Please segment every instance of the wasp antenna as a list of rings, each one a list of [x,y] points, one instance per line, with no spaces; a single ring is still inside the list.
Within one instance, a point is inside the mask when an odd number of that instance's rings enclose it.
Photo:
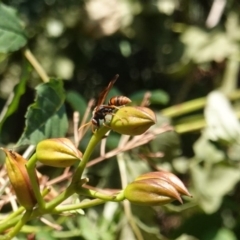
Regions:
[[[78,130],[79,131],[86,126],[92,123],[91,122],[91,121],[81,126],[80,127]]]

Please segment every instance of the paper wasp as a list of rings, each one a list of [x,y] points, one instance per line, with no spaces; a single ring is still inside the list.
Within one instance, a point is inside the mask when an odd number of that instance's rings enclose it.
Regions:
[[[104,102],[106,98],[107,95],[118,78],[119,76],[117,73],[105,89],[101,92],[98,99],[97,104],[92,113],[92,118],[90,122],[80,127],[80,129],[86,125],[92,123],[92,131],[94,128],[93,129],[94,125],[96,128],[100,127],[100,120],[104,120],[102,121],[106,122],[106,117],[109,113],[109,115],[113,115],[115,110],[122,106],[127,104],[131,102],[132,101],[128,98],[124,96],[117,96],[113,97],[109,100],[107,104],[104,104]]]

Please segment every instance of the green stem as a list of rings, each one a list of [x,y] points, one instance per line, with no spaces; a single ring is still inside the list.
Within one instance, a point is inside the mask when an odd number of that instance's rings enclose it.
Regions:
[[[0,223],[2,225],[6,222],[7,222],[21,214],[25,211],[25,208],[23,206],[19,207],[16,211],[13,212],[9,215],[2,221]]]
[[[106,201],[99,199],[95,199],[91,200],[86,200],[82,202],[77,204],[73,204],[65,206],[60,206],[56,207],[53,211],[53,213],[59,213],[57,214],[62,213],[68,211],[81,209],[88,208],[102,204],[106,202]]]
[[[50,202],[46,204],[45,209],[45,210],[49,211],[53,210],[56,206],[65,200],[73,194],[74,194],[75,190],[74,186],[69,185],[67,189],[60,194],[54,199]]]
[[[84,153],[82,160],[78,166],[73,176],[71,185],[72,184],[76,184],[82,176],[82,175],[87,163],[88,163],[90,157],[97,144],[104,138],[106,134],[109,130],[109,128],[103,127],[102,127],[98,129],[92,136]]]
[[[26,211],[23,216],[18,222],[15,226],[5,237],[10,240],[11,239],[18,234],[21,229],[25,223],[29,220],[30,216],[31,216],[32,210],[26,210]]]
[[[72,195],[75,191],[76,187],[81,179],[82,175],[87,163],[88,163],[90,157],[96,146],[101,140],[109,130],[109,129],[105,127],[101,127],[93,134],[85,151],[82,159],[80,163],[76,169],[73,175],[73,177],[71,183],[66,190],[53,200],[50,203],[46,204],[45,209],[49,210],[53,209],[60,203]]]
[[[31,180],[32,187],[36,198],[40,209],[45,209],[45,203],[40,192],[39,186],[37,178],[35,168],[36,170],[36,161],[37,163],[36,152],[29,160],[27,164],[26,163],[26,168],[29,175],[29,177]]]
[[[122,190],[119,190],[116,194],[116,192],[112,194],[107,194],[101,193],[97,191],[84,188],[79,188],[78,190],[77,188],[77,193],[81,195],[87,196],[89,197],[98,198],[105,201],[110,201],[119,202],[125,200],[124,195]]]
[[[87,200],[82,202],[78,204],[73,204],[65,206],[59,206],[52,210],[51,211],[52,214],[57,214],[62,213],[68,211],[82,209],[88,208],[102,204],[107,201],[105,201],[100,199],[95,199],[91,200]],[[8,229],[13,226],[19,221],[20,221],[20,216],[18,216],[14,219],[12,219],[7,223],[3,226],[2,224],[0,227],[0,232],[4,231],[4,230]],[[33,211],[31,216],[30,216],[29,220],[35,219],[41,216],[42,214],[37,209]],[[1,240],[2,238],[0,236],[0,238]],[[6,240],[4,237],[3,239]]]
[[[192,112],[196,111],[205,107],[207,101],[206,97],[202,97],[204,98],[200,98],[184,102],[170,107],[165,109],[161,110],[161,114],[162,114],[167,117],[173,118],[178,117],[182,115],[188,114]],[[240,90],[238,89],[234,91],[232,91],[230,92],[232,93],[227,95],[229,99],[233,101],[235,100],[239,100],[240,98]]]
[[[106,127],[101,127],[95,132],[91,138],[83,156],[82,160],[78,166],[73,176],[72,181],[68,188],[52,201],[46,204],[45,203],[40,192],[35,172],[36,160],[37,162],[36,154],[34,154],[28,162],[26,166],[28,173],[32,183],[33,190],[39,205],[39,208],[35,209],[31,215],[31,219],[41,216],[43,212],[46,213],[59,211],[59,208],[55,209],[54,208],[70,196],[75,192],[76,187],[81,179],[82,175],[87,163],[88,163],[89,159],[97,144],[104,138],[106,134],[110,129]],[[94,202],[75,205],[75,209],[78,208],[91,207],[91,205],[97,205],[105,202],[106,200],[95,199]],[[19,216],[11,220],[11,226],[19,220],[17,220]],[[95,192],[90,194],[96,194]],[[111,195],[111,200],[113,198]],[[70,208],[72,207],[74,206],[70,206]],[[65,207],[68,208],[68,206]]]

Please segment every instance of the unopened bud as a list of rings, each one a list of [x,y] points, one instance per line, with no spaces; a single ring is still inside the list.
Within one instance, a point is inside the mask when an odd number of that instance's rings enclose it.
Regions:
[[[36,203],[37,202],[32,188],[31,181],[27,172],[25,164],[27,163],[27,160],[22,157],[22,156],[15,152],[2,148],[6,155],[6,161],[5,161],[7,173],[14,190],[16,194],[18,200],[21,205],[27,209],[32,209]]]
[[[133,203],[140,205],[146,205],[150,206],[157,205],[163,205],[171,202],[177,200],[182,203],[182,200],[180,194],[191,196],[188,191],[183,184],[174,174],[166,172],[152,172],[150,173],[144,174],[140,176],[127,186],[124,191],[124,195],[126,199]]]
[[[168,182],[173,186],[174,186],[177,191],[182,195],[185,195],[191,197],[191,195],[180,179],[177,176],[170,172],[164,171],[155,171],[157,172],[152,172],[143,174],[134,180],[141,180],[147,178],[157,178],[162,179]]]
[[[130,135],[138,135],[142,134],[147,130],[154,124],[156,123],[156,117],[154,113],[151,109],[145,107],[133,106],[124,106],[119,109],[114,115],[110,123],[110,126],[112,130],[117,132],[121,134]]]
[[[40,142],[38,144],[36,148],[36,156],[37,160],[46,165],[56,167],[68,167],[72,165],[77,161],[81,161],[82,154],[69,139],[65,138],[54,138],[50,139],[47,139]]]

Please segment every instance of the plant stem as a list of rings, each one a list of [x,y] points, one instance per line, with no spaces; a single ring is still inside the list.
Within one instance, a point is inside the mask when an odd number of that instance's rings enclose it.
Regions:
[[[18,234],[22,227],[28,220],[31,215],[32,211],[33,210],[26,210],[26,211],[23,216],[21,219],[20,217],[20,219],[13,229],[5,236],[7,240],[8,239],[11,240],[12,238]]]
[[[5,224],[3,223],[7,222],[23,213],[25,210],[26,209],[22,206],[20,207],[15,211],[8,215],[4,220],[0,222],[0,224]]]
[[[26,163],[26,167],[29,177],[31,180],[32,187],[36,198],[40,209],[45,209],[45,203],[41,194],[40,191],[38,182],[35,170],[36,166],[37,159],[36,156],[36,152],[29,160],[27,164]]]
[[[74,173],[71,183],[68,187],[67,189],[45,206],[45,209],[48,210],[54,209],[57,205],[69,197],[74,193],[76,192],[76,187],[80,187],[78,185],[80,180],[81,180],[82,175],[87,163],[88,163],[90,157],[96,146],[101,140],[109,130],[109,129],[105,127],[101,127],[93,134],[84,153],[83,157],[75,172]]]
[[[88,163],[90,157],[97,144],[104,138],[106,134],[109,130],[109,128],[107,128],[103,126],[104,127],[99,128],[92,136],[84,153],[82,160],[78,166],[73,176],[72,180],[71,185],[74,185],[81,179],[82,175],[87,163]]]
[[[78,194],[90,197],[97,198],[98,198],[105,201],[110,201],[119,202],[124,200],[124,195],[122,190],[118,190],[118,192],[111,193],[109,194],[105,194],[94,190],[88,189],[81,187],[83,188],[79,188],[77,191]]]
[[[44,82],[48,82],[49,80],[49,78],[45,71],[32,53],[27,47],[24,51],[24,54],[27,59],[31,64],[36,71],[43,81]]]
[[[69,205],[65,206],[60,206],[56,207],[53,211],[53,213],[62,213],[68,211],[81,209],[88,208],[105,203],[106,201],[99,199],[94,199],[92,200],[86,200],[80,203],[76,204]]]

